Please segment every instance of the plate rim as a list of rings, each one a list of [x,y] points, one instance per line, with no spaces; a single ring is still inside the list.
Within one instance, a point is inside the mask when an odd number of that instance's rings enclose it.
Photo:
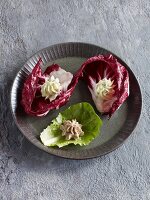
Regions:
[[[56,43],[52,45],[46,47],[38,51],[31,55],[21,67],[14,77],[11,87],[10,94],[10,101],[11,113],[13,117],[13,119],[17,127],[21,133],[29,142],[41,150],[42,150],[51,155],[58,156],[56,157],[62,158],[74,160],[82,160],[91,159],[103,156],[110,153],[115,150],[117,149],[124,144],[131,134],[132,134],[136,127],[140,119],[142,108],[142,94],[141,90],[140,85],[136,77],[131,69],[120,56],[118,56],[114,53],[111,51],[106,49],[101,46],[96,45],[91,43],[79,42],[65,42],[61,43]],[[69,157],[64,155],[59,155],[48,151],[42,143],[43,148],[36,143],[35,143],[27,137],[27,136],[21,129],[17,121],[17,119],[13,111],[12,104],[12,97],[13,87],[15,80],[20,72],[24,67],[27,63],[27,62],[38,54],[49,48],[57,48],[58,46],[65,45],[76,45],[84,45],[91,46],[97,48],[99,48],[110,53],[116,57],[119,61],[121,61],[134,77],[137,87],[138,85],[139,94],[138,94],[140,101],[140,106],[138,114],[137,114],[135,122],[131,132],[129,132],[125,138],[118,144],[117,144],[111,148],[106,150],[104,153],[100,152],[99,154],[87,156],[82,157],[74,156]],[[105,143],[106,143],[113,140],[117,134],[116,134],[108,141],[102,144],[101,146],[105,145]],[[75,56],[73,57],[77,57],[79,56]]]

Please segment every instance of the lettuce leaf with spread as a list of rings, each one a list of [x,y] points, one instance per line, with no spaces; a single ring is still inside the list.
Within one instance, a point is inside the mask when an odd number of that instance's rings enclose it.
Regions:
[[[87,145],[99,135],[100,131],[100,127],[102,126],[102,122],[98,115],[95,112],[93,108],[89,103],[85,102],[81,103],[79,103],[71,106],[67,109],[59,114],[56,118],[57,119],[52,120],[51,124],[45,129],[43,131],[40,135],[40,138],[42,142],[45,146],[58,146],[59,148],[70,144],[78,145],[83,146],[83,145]],[[64,136],[62,136],[62,132],[60,128],[61,124],[66,120],[73,120],[71,119],[75,119],[82,125],[82,129],[84,133],[85,134],[78,139],[74,139],[66,140]]]

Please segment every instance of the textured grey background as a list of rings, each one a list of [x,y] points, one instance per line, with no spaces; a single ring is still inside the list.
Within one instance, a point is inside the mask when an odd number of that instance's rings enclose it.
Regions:
[[[0,3],[0,200],[27,200],[31,199],[40,200],[150,200],[150,195],[150,102],[150,20],[150,0],[133,0],[135,1],[112,0],[25,0],[1,0]],[[74,161],[62,159],[46,154],[29,143],[18,130],[15,125],[12,118],[9,105],[9,97],[11,84],[16,73],[27,59],[38,50],[52,44],[68,41],[78,41],[94,43],[104,47],[112,51],[124,59],[131,68],[137,77],[141,86],[143,97],[143,109],[140,121],[134,132],[122,147],[106,156],[95,159],[83,161]]]

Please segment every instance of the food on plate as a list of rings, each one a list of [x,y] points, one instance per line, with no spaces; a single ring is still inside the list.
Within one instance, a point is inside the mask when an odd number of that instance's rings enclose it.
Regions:
[[[99,112],[110,115],[109,116],[109,117],[119,108],[129,95],[129,77],[128,72],[124,66],[112,55],[108,55],[100,55],[89,58],[88,60],[84,62],[80,69],[80,72],[87,84],[92,96],[94,102]]]
[[[79,122],[78,123],[76,119],[72,119],[74,120],[65,120],[60,127],[60,129],[62,132],[62,136],[65,136],[66,140],[75,139],[79,139],[81,135],[82,137],[84,134],[83,129],[82,131],[82,126]]]
[[[42,61],[41,57],[26,80],[22,92],[22,104],[26,113],[35,116],[45,116],[49,111],[53,109],[57,109],[67,103],[74,90],[76,85],[81,77],[85,80],[90,91],[94,102],[98,111],[104,114],[108,114],[110,116],[119,108],[129,95],[129,77],[128,73],[126,69],[114,56],[110,54],[111,55],[100,55],[92,57],[85,61],[75,74],[67,72],[58,65],[54,64],[48,67],[43,74],[41,68]]]
[[[23,106],[26,113],[30,115],[37,116],[45,116],[49,111],[53,109],[57,109],[67,103],[78,81],[78,75],[77,73],[74,77],[72,73],[68,72],[67,72],[58,65],[54,64],[48,67],[47,68],[43,74],[42,71],[41,67],[42,61],[41,57],[30,74],[27,78],[24,84],[22,92],[22,98],[21,103]]]
[[[86,102],[82,102],[71,106],[67,109],[59,114],[54,120],[52,120],[51,124],[45,129],[43,131],[40,135],[40,138],[42,142],[45,146],[58,146],[59,148],[70,144],[78,145],[83,146],[83,145],[87,145],[99,135],[100,131],[100,127],[102,126],[102,122],[98,115],[95,112],[93,108],[90,104]]]

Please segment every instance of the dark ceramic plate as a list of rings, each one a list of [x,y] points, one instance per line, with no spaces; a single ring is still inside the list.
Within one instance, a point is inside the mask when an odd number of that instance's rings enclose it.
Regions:
[[[108,153],[114,150],[120,146],[128,137],[134,129],[139,119],[141,108],[142,101],[140,88],[138,83],[133,73],[129,67],[119,58],[118,58],[121,63],[126,67],[129,73],[130,79],[130,95],[125,103],[115,113],[109,121],[107,118],[103,118],[103,125],[101,135],[94,140],[90,145],[84,147],[76,146],[69,146],[61,149],[57,148],[50,148],[43,145],[39,139],[40,132],[48,125],[53,118],[57,116],[58,112],[65,110],[69,106],[76,103],[85,101],[91,103],[96,110],[90,94],[84,82],[80,81],[77,86],[69,102],[64,106],[57,110],[50,111],[48,115],[41,118],[28,116],[24,111],[20,103],[21,92],[23,84],[26,78],[32,70],[40,56],[43,61],[43,70],[49,65],[53,63],[57,63],[65,69],[73,73],[76,71],[87,58],[100,54],[107,54],[111,52],[102,48],[91,44],[77,43],[62,43],[64,44],[59,44],[48,47],[38,52],[29,59],[21,69],[18,73],[13,83],[11,94],[11,107],[15,122],[18,127],[25,137],[36,146],[41,149],[51,154],[56,155],[62,157],[73,159],[82,159],[91,158],[103,155]]]

